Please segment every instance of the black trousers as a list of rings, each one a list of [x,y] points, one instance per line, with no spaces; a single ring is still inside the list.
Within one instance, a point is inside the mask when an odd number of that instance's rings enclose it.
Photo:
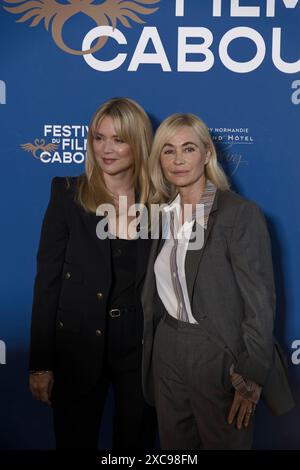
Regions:
[[[74,390],[67,390],[58,385],[54,386],[53,395],[54,426],[57,450],[97,450],[97,445],[102,415],[109,386],[111,383],[114,393],[114,407],[113,428],[112,451],[140,451],[153,449],[155,444],[156,430],[156,418],[154,408],[147,405],[143,398],[141,376],[142,347],[141,336],[141,320],[137,317],[138,313],[134,311],[116,318],[108,317],[106,335],[106,349],[103,373],[95,387],[86,394],[79,394]]]

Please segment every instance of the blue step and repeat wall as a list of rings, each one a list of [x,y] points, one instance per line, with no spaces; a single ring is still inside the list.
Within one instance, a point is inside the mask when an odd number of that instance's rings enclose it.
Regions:
[[[176,112],[192,112],[202,117],[209,127],[218,149],[220,160],[231,179],[232,187],[242,195],[257,202],[265,213],[271,235],[277,292],[276,334],[285,349],[289,362],[291,382],[297,407],[284,417],[273,418],[260,403],[256,418],[255,449],[300,449],[300,298],[299,294],[300,256],[299,242],[300,234],[299,210],[300,190],[300,1],[296,0],[125,0],[0,0],[0,53],[1,227],[0,408],[0,449],[50,449],[54,447],[50,409],[31,399],[27,383],[28,344],[35,259],[42,217],[48,201],[51,178],[57,175],[78,175],[83,171],[88,123],[97,106],[113,96],[128,96],[138,101],[150,115],[155,128],[166,115]],[[102,429],[102,448],[109,446],[110,405]]]

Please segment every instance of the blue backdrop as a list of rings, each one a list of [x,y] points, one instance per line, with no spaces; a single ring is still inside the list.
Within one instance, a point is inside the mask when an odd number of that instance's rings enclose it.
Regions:
[[[256,201],[266,214],[272,241],[277,291],[277,306],[276,333],[288,356],[292,385],[297,405],[288,415],[278,418],[269,415],[262,404],[258,408],[255,447],[261,449],[300,449],[299,423],[300,419],[300,300],[298,294],[300,255],[299,245],[300,227],[298,206],[300,193],[299,132],[300,88],[300,1],[296,0],[160,0],[129,1],[71,0],[49,1],[0,0],[1,219],[1,284],[0,351],[0,449],[48,449],[54,446],[50,410],[31,398],[27,384],[28,341],[36,254],[42,217],[48,201],[51,178],[56,175],[77,175],[83,171],[86,131],[91,115],[99,104],[114,96],[128,96],[138,101],[150,115],[155,128],[166,115],[176,112],[190,112],[200,115],[209,126],[218,148],[220,159],[231,178],[232,186],[242,195]],[[111,407],[109,402],[102,430],[102,448],[109,445],[109,427]],[[89,54],[82,54],[91,46],[98,50]]]

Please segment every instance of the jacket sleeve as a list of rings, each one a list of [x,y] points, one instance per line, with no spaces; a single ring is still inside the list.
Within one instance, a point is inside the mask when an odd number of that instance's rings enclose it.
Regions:
[[[244,302],[244,312],[242,324],[242,332],[245,349],[238,357],[235,366],[235,372],[263,386],[266,379],[272,363],[273,345],[273,334],[275,307],[275,294],[270,241],[264,217],[258,207],[254,203],[246,202],[238,212],[232,234],[230,245],[231,258],[233,270]]]
[[[30,362],[29,366],[30,370],[53,370],[53,364],[55,337],[56,317],[57,309],[61,286],[61,279],[63,266],[69,233],[67,222],[65,215],[66,189],[66,182],[65,178],[54,178],[52,182],[50,200],[43,221],[37,258],[37,271],[34,288],[31,329],[30,356]]]

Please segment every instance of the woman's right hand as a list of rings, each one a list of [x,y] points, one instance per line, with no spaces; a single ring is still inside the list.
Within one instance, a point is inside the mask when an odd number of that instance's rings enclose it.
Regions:
[[[34,398],[46,404],[51,405],[51,395],[54,381],[53,372],[51,371],[46,371],[44,372],[42,371],[38,373],[30,373],[29,378],[29,386],[32,394]]]

